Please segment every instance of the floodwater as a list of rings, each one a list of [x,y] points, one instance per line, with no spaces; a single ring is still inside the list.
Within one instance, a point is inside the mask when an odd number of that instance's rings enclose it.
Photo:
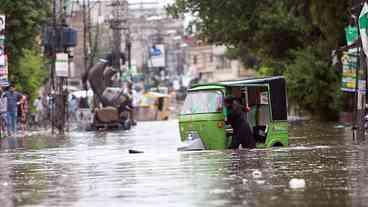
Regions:
[[[71,132],[68,137],[42,137],[10,138],[2,140],[0,152],[0,207],[25,206],[105,206],[151,206],[266,206],[365,206],[368,201],[368,147],[364,145],[353,145],[350,129],[338,127],[334,124],[304,123],[290,125],[290,147],[260,150],[179,152],[175,149],[180,145],[176,120],[166,122],[141,122],[132,131],[112,132]],[[129,149],[145,151],[141,154],[128,154]]]

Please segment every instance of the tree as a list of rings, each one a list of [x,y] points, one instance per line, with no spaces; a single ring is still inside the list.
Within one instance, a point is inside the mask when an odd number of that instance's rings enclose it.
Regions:
[[[166,9],[174,16],[178,16],[184,13],[190,13],[198,18],[196,22],[202,37],[210,43],[217,44],[224,44],[232,48],[229,54],[233,57],[240,57],[243,61],[250,56],[254,56],[260,63],[260,73],[271,75],[278,75],[287,74],[288,84],[292,93],[290,97],[291,101],[300,105],[313,113],[321,113],[321,116],[336,113],[339,94],[336,90],[328,90],[328,93],[306,93],[299,97],[294,90],[303,88],[313,92],[316,85],[332,86],[338,88],[339,79],[330,77],[337,77],[337,73],[329,64],[331,51],[345,44],[344,33],[344,26],[347,25],[351,1],[341,0],[322,1],[318,0],[281,0],[277,1],[265,0],[250,0],[246,1],[230,0],[225,1],[219,0],[177,0]],[[328,75],[327,77],[316,75],[316,71],[308,73],[303,73],[309,67],[319,67],[320,73]],[[323,106],[323,110],[317,112],[313,106]],[[306,58],[310,61],[319,61],[307,64],[302,57]],[[301,81],[298,74],[302,74],[305,81]],[[307,100],[308,104],[304,104],[302,98]],[[332,99],[326,100],[322,95]],[[335,104],[326,104],[325,102]]]
[[[40,56],[40,44],[41,30],[47,19],[50,13],[50,1],[46,0],[3,0],[0,5],[0,13],[6,14],[6,29],[5,33],[6,37],[5,46],[9,61],[9,65],[10,81],[17,84],[17,87],[25,91],[30,95],[35,94],[35,93],[43,79],[47,74],[44,67],[44,62]]]
[[[16,85],[17,89],[30,96],[32,101],[37,95],[37,90],[43,85],[44,79],[48,74],[46,67],[45,61],[40,55],[37,51],[32,50],[28,49],[24,49],[22,52],[22,56],[19,60],[18,68],[20,68],[15,75],[17,77],[18,81]]]
[[[184,12],[189,12],[198,17],[197,24],[202,35],[209,43],[218,44],[224,44],[240,48],[247,48],[252,53],[257,55],[266,62],[271,62],[275,60],[285,59],[288,55],[290,48],[295,49],[302,46],[305,42],[305,34],[314,28],[305,26],[307,19],[299,14],[306,9],[298,4],[299,1],[258,1],[254,0],[250,1],[242,1],[230,0],[226,1],[216,0],[177,0],[175,4],[168,7],[168,11],[175,16],[177,16]]]
[[[286,67],[285,75],[288,81],[288,95],[292,103],[297,103],[297,105],[307,110],[313,114],[318,115],[321,119],[326,120],[336,119],[340,108],[341,104],[338,98],[341,96],[340,88],[339,77],[334,70],[328,63],[328,56],[325,56],[318,47],[307,47],[307,48],[293,52],[295,59]]]

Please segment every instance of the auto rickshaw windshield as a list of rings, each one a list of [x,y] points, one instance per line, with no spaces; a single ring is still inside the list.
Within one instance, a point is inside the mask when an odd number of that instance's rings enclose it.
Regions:
[[[193,92],[189,92],[186,98],[183,106],[181,111],[181,115],[196,114],[207,113],[211,113],[222,112],[223,108],[223,94],[219,91],[195,91]]]

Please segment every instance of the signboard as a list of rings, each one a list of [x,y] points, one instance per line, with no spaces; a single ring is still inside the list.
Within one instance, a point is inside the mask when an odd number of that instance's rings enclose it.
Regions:
[[[56,56],[55,68],[55,72],[57,77],[67,77],[69,76],[68,65],[68,54],[66,53],[57,53]]]
[[[150,49],[150,67],[165,67],[165,51],[164,46],[163,44],[159,44],[157,45],[153,45]]]
[[[4,52],[2,47],[0,47],[0,67],[5,67],[6,65],[6,56]]]
[[[8,66],[7,64],[4,66],[0,67],[0,86],[9,86],[8,75]],[[7,62],[6,55],[5,57],[5,61]]]
[[[0,35],[0,44],[2,47],[5,43],[5,36],[4,35]]]
[[[344,52],[342,58],[343,69],[342,80],[342,90],[346,92],[355,92],[356,88],[356,72],[358,65],[358,54],[356,53],[348,52]]]
[[[4,35],[5,33],[5,19],[6,19],[5,15],[1,14],[0,15],[0,35]]]
[[[342,91],[349,92],[355,92],[356,86],[356,71],[358,68],[358,60],[359,62],[358,54],[358,50],[357,48],[353,48],[351,49],[350,49],[346,52],[344,52],[341,60],[343,65],[342,83],[341,87]],[[356,27],[349,26],[345,28],[345,29],[347,44],[350,45],[354,43],[358,38],[358,31]]]
[[[359,25],[361,38],[363,50],[366,55],[368,55],[368,36],[367,32],[368,28],[368,6],[367,2],[365,2],[359,17]]]
[[[357,107],[359,111],[360,110],[364,109],[364,107],[362,103],[363,103],[363,98],[364,98],[366,97],[362,95],[365,93],[366,83],[366,81],[364,80],[359,80],[358,88],[359,88]]]
[[[8,61],[7,56],[5,52],[5,22],[6,18],[4,14],[0,14],[0,86],[7,86],[9,85],[8,76]]]
[[[268,92],[261,92],[260,95],[260,104],[265,105],[269,104],[269,97]]]
[[[3,62],[0,65],[0,77],[6,75],[7,77],[8,73],[8,69],[7,60],[7,56],[5,55],[1,55],[0,57],[1,61],[0,62]]]

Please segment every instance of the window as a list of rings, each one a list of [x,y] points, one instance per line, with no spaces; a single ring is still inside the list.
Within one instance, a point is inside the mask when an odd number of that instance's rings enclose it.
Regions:
[[[181,111],[181,114],[185,115],[186,114],[194,114],[207,113],[211,113],[222,112],[223,104],[223,96],[221,92],[219,91],[199,91],[197,92],[192,92],[188,93]]]
[[[223,55],[219,55],[221,56],[216,56],[216,69],[220,70],[229,69],[231,68],[231,64],[229,60]]]

